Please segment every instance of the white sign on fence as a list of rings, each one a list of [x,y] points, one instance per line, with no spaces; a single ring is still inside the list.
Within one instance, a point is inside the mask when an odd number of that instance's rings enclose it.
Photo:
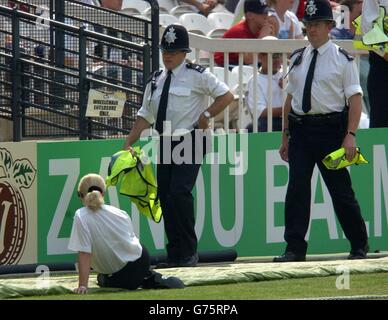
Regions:
[[[121,117],[123,112],[124,105],[126,100],[126,94],[120,91],[109,93],[98,91],[99,90],[90,89],[89,91],[87,108],[86,115],[88,117]]]

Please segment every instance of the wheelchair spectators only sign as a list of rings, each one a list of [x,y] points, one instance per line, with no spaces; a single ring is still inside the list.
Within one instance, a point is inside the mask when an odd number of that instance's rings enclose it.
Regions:
[[[87,110],[86,113],[86,117],[121,117],[122,115],[126,97],[125,93],[120,91],[111,93],[102,92],[92,89],[89,90]]]

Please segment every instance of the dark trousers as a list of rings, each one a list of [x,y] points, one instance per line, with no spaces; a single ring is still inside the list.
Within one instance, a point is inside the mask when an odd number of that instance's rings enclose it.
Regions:
[[[157,168],[158,193],[161,203],[163,215],[165,230],[168,242],[166,246],[168,259],[169,262],[179,262],[192,256],[197,252],[197,238],[195,233],[194,200],[192,193],[201,165],[198,160],[202,161],[203,157],[207,150],[205,137],[198,137],[198,139],[194,139],[194,131],[189,135],[191,140],[190,147],[191,156],[188,163],[177,164],[171,156],[171,161],[162,158],[163,153],[169,152],[163,144],[165,139],[172,139],[170,138],[161,138],[159,154],[161,158]],[[174,148],[178,148],[183,139],[179,141],[171,141],[170,155],[173,156],[174,152]],[[183,157],[186,150],[182,149],[179,154]],[[198,153],[204,150],[203,154],[198,157]]]
[[[384,127],[388,127],[388,81],[388,61],[386,61],[375,53],[374,52],[370,52],[369,60],[370,64],[370,69],[367,82],[367,86],[369,95],[370,109],[370,128]]]
[[[351,185],[351,180],[347,169],[333,170],[326,169],[321,161],[328,154],[341,147],[344,135],[345,126],[337,125],[298,125],[289,123],[291,135],[288,152],[289,160],[289,179],[285,205],[285,240],[287,244],[286,250],[303,255],[307,252],[307,243],[304,239],[309,225],[311,197],[311,180],[314,167],[317,164],[332,199],[335,212],[347,239],[350,241],[352,249],[364,248],[367,243],[367,234],[365,224],[360,212],[360,208]]]
[[[150,275],[150,257],[147,248],[143,246],[141,247],[143,248],[141,257],[134,261],[129,262],[120,270],[116,272],[111,275],[99,274],[98,277],[98,284],[102,287],[106,287],[121,288],[131,290],[135,290],[143,284],[144,279]]]

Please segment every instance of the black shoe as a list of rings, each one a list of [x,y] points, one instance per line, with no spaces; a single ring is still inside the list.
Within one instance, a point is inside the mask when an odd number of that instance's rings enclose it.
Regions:
[[[144,289],[180,289],[185,287],[184,283],[177,277],[174,276],[166,277],[161,274],[154,271],[150,271],[148,275],[144,278],[142,285],[143,290]]]
[[[274,258],[273,261],[274,262],[293,262],[304,261],[306,260],[306,256],[304,255],[299,255],[294,253],[290,251],[288,251],[282,255]]]
[[[107,282],[107,276],[104,274],[98,273],[97,278],[97,285],[100,287],[105,287],[109,286],[107,284],[108,280]]]
[[[367,244],[364,248],[354,249],[352,249],[348,257],[349,260],[364,259],[368,258],[367,257],[367,252],[369,251],[369,247]]]
[[[195,254],[189,257],[181,259],[182,260],[178,263],[178,267],[196,267],[199,260],[198,254],[196,252]]]

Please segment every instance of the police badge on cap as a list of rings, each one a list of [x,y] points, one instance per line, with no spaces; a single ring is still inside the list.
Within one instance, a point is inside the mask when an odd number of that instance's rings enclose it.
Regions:
[[[330,21],[334,23],[333,14],[331,6],[329,1],[327,0],[307,0],[303,18],[302,20],[305,24],[307,22],[318,21]]]
[[[163,34],[159,48],[164,51],[171,52],[180,51],[187,52],[191,52],[191,49],[189,47],[189,38],[188,33],[184,26],[176,24],[171,25],[167,26]]]

